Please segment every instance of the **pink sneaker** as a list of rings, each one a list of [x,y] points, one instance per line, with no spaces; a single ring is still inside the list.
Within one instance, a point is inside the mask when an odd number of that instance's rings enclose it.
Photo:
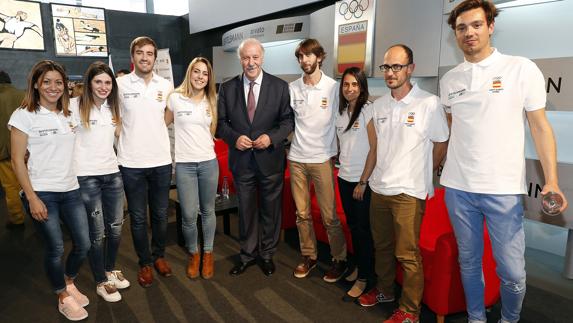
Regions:
[[[89,303],[89,299],[77,289],[75,285],[73,283],[71,284],[66,285],[66,290],[70,296],[72,296],[79,306],[80,305],[81,307],[85,307],[90,304]]]
[[[65,316],[68,320],[73,321],[79,321],[84,319],[88,317],[88,314],[86,310],[78,304],[74,298],[70,296],[66,296],[62,301],[63,302],[58,301],[58,309],[61,314]]]

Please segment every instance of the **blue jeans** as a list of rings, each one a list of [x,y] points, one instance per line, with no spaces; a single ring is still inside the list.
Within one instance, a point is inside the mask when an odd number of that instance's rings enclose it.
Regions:
[[[200,162],[176,163],[176,180],[179,200],[181,204],[182,214],[182,229],[185,240],[187,250],[191,253],[198,253],[198,242],[197,217],[200,211],[203,234],[203,251],[210,252],[213,250],[213,244],[216,226],[215,202],[219,171],[217,159]]]
[[[129,168],[120,166],[126,196],[128,204],[128,209],[131,219],[131,228],[134,247],[138,256],[140,266],[144,266],[151,265],[158,258],[164,257],[167,232],[167,210],[169,202],[169,193],[171,182],[171,171],[172,167],[169,163],[168,165],[148,168]],[[150,213],[152,234],[151,245],[151,252],[149,245],[147,227],[148,229],[147,210],[148,201]]]
[[[493,255],[497,264],[496,271],[501,281],[501,286],[500,290],[502,303],[501,318],[509,322],[518,322],[526,289],[526,278],[524,254],[525,250],[525,242],[523,224],[523,196],[518,194],[506,195],[470,193],[458,190],[447,188],[445,198],[451,221],[455,233],[459,251],[459,260],[463,285],[465,293],[469,320],[473,320],[486,322],[484,299],[484,282],[482,270],[483,240],[483,223],[485,219],[492,246]]]
[[[76,277],[83,261],[86,257],[90,248],[89,231],[88,221],[85,208],[81,200],[79,190],[73,190],[66,192],[46,192],[42,191],[36,192],[37,195],[47,208],[48,213],[48,217],[46,221],[40,222],[32,218],[34,225],[43,238],[45,246],[45,251],[44,266],[54,292],[58,294],[66,289],[66,285],[64,275],[72,279]],[[60,221],[62,221],[68,227],[72,240],[72,248],[66,260],[65,269],[62,263],[62,259],[64,252],[64,244]],[[31,214],[27,199],[22,193],[22,200],[27,214]]]
[[[121,233],[123,222],[123,200],[124,194],[121,174],[118,172],[112,174],[93,176],[79,176],[78,179],[80,186],[80,193],[87,212],[89,224],[89,234],[91,242],[91,247],[88,257],[95,282],[99,284],[107,281],[106,271],[111,272],[115,266],[115,262],[121,238]]]

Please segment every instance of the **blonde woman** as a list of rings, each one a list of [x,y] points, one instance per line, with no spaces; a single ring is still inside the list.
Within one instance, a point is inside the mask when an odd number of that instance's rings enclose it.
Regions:
[[[187,269],[187,276],[193,279],[198,277],[201,259],[198,243],[197,214],[201,214],[203,234],[203,258],[201,276],[205,279],[209,279],[213,276],[214,268],[212,251],[216,224],[215,211],[215,201],[219,170],[215,152],[213,138],[217,124],[217,110],[215,84],[212,68],[208,60],[198,56],[189,64],[184,81],[168,98],[165,116],[167,126],[174,121],[175,136],[176,183],[183,216],[182,227],[187,250],[190,254]]]

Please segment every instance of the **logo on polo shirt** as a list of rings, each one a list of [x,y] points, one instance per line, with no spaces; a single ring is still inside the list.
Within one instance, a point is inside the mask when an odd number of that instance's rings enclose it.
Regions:
[[[407,127],[411,127],[415,125],[415,112],[408,112],[407,118],[405,124]]]
[[[51,134],[54,135],[58,133],[58,129],[54,129],[56,128],[52,129],[42,129],[38,130],[39,137],[40,136],[46,136]]]
[[[490,89],[489,90],[490,93],[499,93],[503,91],[502,78],[502,76],[499,76],[492,78],[492,84]]]
[[[352,126],[352,130],[355,131],[359,130],[360,129],[360,125],[359,121],[355,121],[353,125]]]
[[[163,101],[163,91],[159,90],[158,89],[157,94],[156,100],[159,102]]]
[[[177,111],[177,116],[179,117],[183,117],[192,115],[192,110],[184,110],[182,111]]]
[[[321,102],[321,108],[326,109],[328,106],[328,101],[327,97],[322,97]]]
[[[128,92],[124,93],[123,94],[123,98],[126,99],[135,99],[139,97],[140,95],[140,93],[136,92],[126,93]]]
[[[451,100],[457,97],[459,97],[465,94],[467,90],[466,89],[462,89],[452,92],[448,93],[448,100]]]

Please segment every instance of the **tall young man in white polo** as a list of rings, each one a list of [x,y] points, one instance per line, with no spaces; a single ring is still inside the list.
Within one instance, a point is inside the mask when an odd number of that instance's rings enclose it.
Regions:
[[[347,270],[346,255],[346,242],[341,225],[336,213],[336,203],[334,187],[333,162],[331,158],[337,154],[335,131],[335,114],[338,109],[338,87],[337,82],[323,73],[320,67],[327,53],[316,39],[306,39],[300,43],[294,53],[303,71],[303,76],[289,85],[291,103],[295,117],[295,129],[293,139],[288,156],[290,162],[291,188],[297,211],[297,226],[303,259],[294,270],[294,277],[305,278],[317,264],[317,249],[310,204],[310,181],[314,182],[314,188],[320,209],[323,223],[327,232],[332,258],[332,266],[323,278],[326,282],[337,282]]]
[[[375,101],[373,107],[373,119],[377,136],[377,162],[369,183],[372,190],[370,210],[370,220],[375,252],[375,269],[378,276],[377,286],[368,292],[360,296],[359,301],[362,306],[372,306],[378,303],[394,301],[395,260],[400,262],[404,275],[402,291],[398,309],[383,323],[414,323],[419,321],[424,285],[424,276],[421,257],[418,245],[426,196],[433,196],[433,172],[445,155],[449,131],[444,111],[438,97],[420,89],[416,84],[412,84],[410,80],[415,67],[412,50],[405,45],[399,44],[391,47],[386,51],[381,68],[387,86],[391,91]]]
[[[130,49],[134,71],[117,79],[120,99],[121,131],[118,143],[118,158],[130,215],[132,236],[140,267],[138,274],[138,281],[142,287],[149,287],[153,282],[152,264],[160,275],[169,276],[173,273],[164,258],[167,229],[167,213],[172,164],[169,139],[164,117],[167,96],[173,89],[172,83],[152,72],[157,53],[157,46],[150,37],[138,37],[132,41]],[[151,250],[149,244],[147,231],[148,227],[147,211],[149,205],[152,231]]]
[[[552,129],[545,115],[546,94],[544,78],[541,72],[533,62],[523,57],[503,55],[491,46],[490,37],[494,30],[494,21],[497,14],[495,6],[489,1],[465,0],[451,11],[448,22],[454,31],[458,46],[463,52],[465,61],[444,75],[440,82],[441,101],[446,107],[448,118],[451,122],[451,136],[446,162],[440,182],[446,187],[446,203],[457,240],[461,273],[466,299],[469,322],[487,322],[484,304],[484,285],[482,273],[483,233],[483,223],[485,218],[501,283],[502,310],[500,323],[518,322],[526,287],[526,279],[524,253],[525,247],[523,224],[523,196],[526,192],[524,144],[526,116],[546,180],[541,195],[554,192],[562,196],[564,203],[562,211],[567,207],[567,202],[558,185],[556,158],[556,146]]]

